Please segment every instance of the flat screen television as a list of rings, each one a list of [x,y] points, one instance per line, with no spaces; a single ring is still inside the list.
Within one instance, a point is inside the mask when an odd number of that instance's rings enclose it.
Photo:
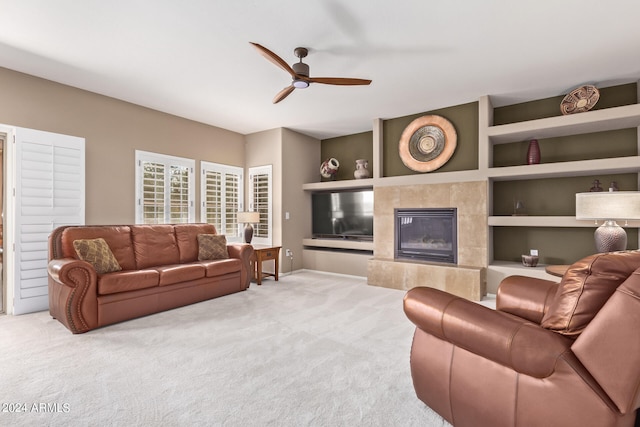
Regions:
[[[373,190],[355,190],[353,191],[332,191],[312,193],[312,234],[314,238],[335,238],[365,240],[373,240]]]

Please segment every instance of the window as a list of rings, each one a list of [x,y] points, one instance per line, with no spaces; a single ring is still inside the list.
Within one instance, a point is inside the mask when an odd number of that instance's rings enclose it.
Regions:
[[[194,174],[195,160],[141,151],[136,151],[136,222],[147,224],[178,223],[195,222]]]
[[[213,224],[218,232],[227,236],[227,241],[241,241],[239,224],[237,222],[237,212],[244,210],[243,168],[206,162],[201,162],[201,198],[202,204],[200,217],[202,222]]]
[[[266,166],[249,168],[249,211],[256,211],[260,213],[260,222],[254,228],[254,243],[272,245],[272,165]]]

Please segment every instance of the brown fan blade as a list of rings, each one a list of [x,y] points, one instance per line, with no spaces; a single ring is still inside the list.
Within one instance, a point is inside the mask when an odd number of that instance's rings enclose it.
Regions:
[[[304,79],[312,83],[316,83],[336,85],[369,85],[372,81],[367,79],[347,78],[314,77],[312,78]]]
[[[275,104],[281,101],[287,97],[295,88],[293,85],[286,87],[282,90],[274,97],[273,102]]]
[[[282,59],[277,55],[268,49],[261,45],[253,42],[250,42],[266,59],[273,63],[287,72],[293,77],[296,77],[296,74],[290,66]]]

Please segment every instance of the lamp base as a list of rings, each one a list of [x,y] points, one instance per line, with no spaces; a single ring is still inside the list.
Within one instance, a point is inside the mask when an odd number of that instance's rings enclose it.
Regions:
[[[610,252],[626,250],[627,242],[627,236],[625,230],[612,220],[606,220],[601,226],[597,228],[594,234],[596,244],[596,248],[598,253]]]
[[[244,229],[244,239],[245,243],[250,244],[252,239],[254,230],[251,224],[247,223]],[[625,243],[626,245],[626,241],[625,239]]]

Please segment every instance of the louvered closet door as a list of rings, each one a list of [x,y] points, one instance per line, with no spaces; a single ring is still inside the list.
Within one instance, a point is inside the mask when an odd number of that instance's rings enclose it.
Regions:
[[[83,138],[74,137],[27,129],[15,128],[15,198],[14,207],[15,213],[14,291],[13,314],[21,314],[48,309],[48,289],[47,266],[48,252],[47,239],[53,229],[61,225],[84,225],[85,213],[85,142]]]

